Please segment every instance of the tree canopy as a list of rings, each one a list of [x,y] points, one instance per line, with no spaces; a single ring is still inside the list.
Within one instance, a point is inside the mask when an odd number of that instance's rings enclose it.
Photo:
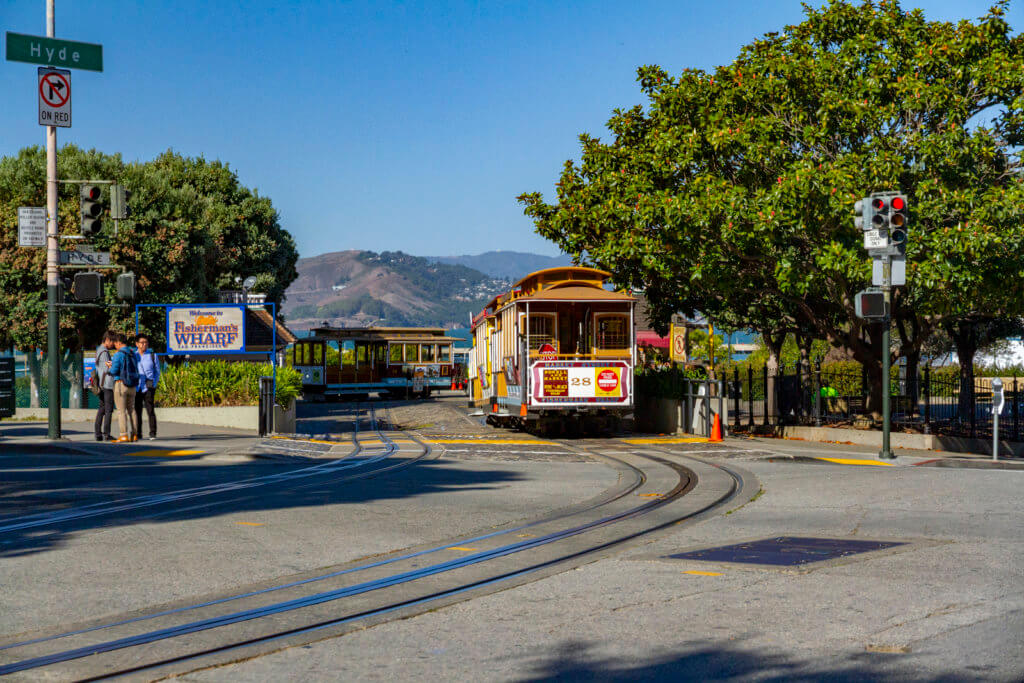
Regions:
[[[1020,154],[1024,123],[1024,38],[1012,35],[1002,1],[977,21],[929,22],[920,10],[904,11],[897,2],[855,4],[836,0],[819,9],[806,6],[804,22],[751,42],[732,63],[708,72],[689,68],[676,78],[654,65],[637,69],[646,104],[613,111],[609,141],[581,134],[581,162],[565,162],[553,204],[536,191],[519,197],[539,232],[579,260],[610,270],[621,285],[644,288],[662,324],[674,310],[701,310],[724,325],[747,325],[770,337],[788,331],[829,340],[868,365],[880,357],[879,335],[854,316],[854,294],[871,283],[870,258],[853,223],[853,202],[873,191],[902,190],[910,199],[907,286],[896,291],[893,315],[906,344],[917,349],[929,330],[965,317],[1019,315],[1024,311],[1024,198]]]
[[[223,162],[184,157],[169,150],[148,163],[124,163],[120,157],[69,145],[58,150],[58,174],[60,178],[117,180],[131,191],[131,216],[114,236],[111,219],[105,219],[105,230],[90,241],[99,249],[111,251],[112,260],[137,274],[138,303],[214,302],[217,290],[237,288],[234,278],[256,275],[265,283],[268,299],[280,303],[286,287],[297,277],[295,266],[298,255],[291,235],[282,228],[271,200],[241,185],[236,174]],[[46,205],[45,149],[30,146],[13,157],[0,158],[0,345],[32,348],[45,346],[46,304],[45,249],[17,247],[17,207]],[[131,309],[62,309],[61,346],[70,350],[94,345],[105,327],[130,330]],[[79,234],[78,185],[61,184],[59,198],[59,229],[62,234]],[[105,279],[107,304],[116,302],[113,276]]]

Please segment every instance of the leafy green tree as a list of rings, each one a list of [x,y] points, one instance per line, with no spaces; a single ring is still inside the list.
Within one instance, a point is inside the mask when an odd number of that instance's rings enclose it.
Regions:
[[[92,240],[98,249],[111,251],[113,261],[136,273],[139,302],[179,303],[212,301],[220,288],[232,288],[237,276],[260,275],[269,299],[280,303],[286,286],[298,276],[294,267],[298,256],[291,236],[281,226],[271,201],[240,184],[236,174],[224,163],[184,157],[168,150],[151,162],[125,164],[121,157],[67,145],[58,152],[58,175],[62,178],[92,178],[118,180],[131,191],[131,219],[122,223],[116,236],[110,227]],[[15,156],[0,159],[0,344],[27,349],[44,347],[46,318],[45,250],[17,247],[17,207],[45,205],[45,149],[30,146]],[[60,317],[61,347],[72,350],[94,346],[106,327],[131,330],[133,313],[131,308],[63,309]],[[67,235],[79,234],[78,186],[61,184],[59,204],[59,231]],[[162,338],[163,330],[156,313],[142,317],[142,327]],[[115,303],[113,276],[106,279],[106,303]]]
[[[805,6],[805,21],[750,43],[733,62],[709,73],[689,68],[675,79],[658,66],[642,66],[637,74],[647,105],[617,110],[608,123],[610,140],[581,135],[582,162],[566,161],[553,205],[536,192],[519,197],[539,232],[575,258],[612,271],[617,282],[646,289],[656,314],[699,309],[725,326],[751,325],[776,349],[789,331],[844,347],[868,368],[874,390],[868,406],[880,407],[881,328],[854,318],[854,294],[870,283],[870,261],[853,222],[853,201],[874,190],[901,189],[910,196],[912,229],[907,254],[908,286],[897,290],[892,311],[897,325],[907,322],[905,344],[917,349],[934,327],[980,314],[997,316],[1019,314],[1024,303],[1024,231],[1020,230],[1024,201],[1019,152],[1024,132],[1024,37],[1011,35],[1002,1],[977,21],[928,22],[920,10],[905,12],[897,2],[832,2],[819,9]]]

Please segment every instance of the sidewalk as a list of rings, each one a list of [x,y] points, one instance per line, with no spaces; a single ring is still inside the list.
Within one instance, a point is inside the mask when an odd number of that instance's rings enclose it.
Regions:
[[[744,437],[729,437],[725,443],[738,448],[751,448],[756,446],[779,457],[795,460],[816,460],[848,465],[913,466],[986,469],[1024,469],[1024,458],[1013,457],[1001,452],[999,461],[993,461],[991,455],[960,452],[903,448],[892,448],[896,459],[883,461],[877,457],[880,448],[850,443],[831,443],[788,438]]]
[[[165,422],[158,424],[158,438],[152,442],[143,437],[135,443],[96,442],[92,422],[62,422],[62,439],[58,441],[47,439],[48,423],[41,421],[0,420],[0,452],[5,451],[98,455],[104,456],[179,457],[235,456],[254,457],[265,440],[252,431]],[[117,433],[116,419],[111,433]],[[144,434],[149,424],[144,419]]]

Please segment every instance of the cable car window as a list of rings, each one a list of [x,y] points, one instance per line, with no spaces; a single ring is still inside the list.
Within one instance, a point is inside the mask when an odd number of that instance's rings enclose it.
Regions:
[[[356,359],[359,364],[364,364],[368,362],[368,349],[367,345],[363,344],[358,344],[356,347]]]
[[[596,318],[596,349],[601,350],[625,349],[629,347],[628,323],[628,317],[620,315],[604,315]]]
[[[419,345],[415,344],[405,344],[405,362],[410,363],[414,363],[419,362]]]
[[[435,346],[431,344],[424,344],[420,346],[421,360],[423,362],[434,362],[435,358]]]
[[[555,314],[531,314],[528,318],[529,340],[530,349],[535,351],[545,344],[555,344]]]
[[[403,344],[391,344],[389,348],[389,361],[393,364],[401,364],[403,361]]]
[[[384,363],[387,359],[387,354],[388,352],[387,345],[383,343],[375,345],[375,361],[378,365]]]
[[[311,345],[313,353],[312,356],[312,365],[321,365],[323,362],[323,348],[324,348],[322,344],[314,344]]]
[[[438,358],[439,362],[446,363],[450,362],[451,358],[450,352],[451,350],[451,345],[438,345]]]
[[[350,340],[342,341],[341,348],[341,362],[343,367],[353,367],[355,363],[355,342]]]

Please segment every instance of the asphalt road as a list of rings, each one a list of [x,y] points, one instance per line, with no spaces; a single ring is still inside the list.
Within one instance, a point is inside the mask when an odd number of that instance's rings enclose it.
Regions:
[[[1020,637],[1024,630],[1024,545],[1019,504],[1024,472],[842,465],[767,459],[772,453],[870,458],[870,448],[739,440],[724,445],[656,441],[628,444],[595,441],[556,444],[486,429],[441,406],[393,410],[390,420],[429,434],[439,457],[359,483],[326,477],[315,487],[288,485],[34,529],[0,536],[3,590],[0,594],[0,638],[9,642],[15,635],[227,592],[325,567],[485,530],[591,499],[616,485],[619,475],[604,463],[579,455],[580,448],[644,452],[684,464],[690,456],[744,468],[764,487],[755,500],[737,503],[701,522],[670,528],[582,567],[425,613],[233,664],[185,674],[184,680],[381,680],[435,678],[462,680],[709,680],[1022,680],[1024,671]],[[30,512],[48,512],[108,500],[296,471],[301,463],[108,459],[4,452],[0,460],[0,524]],[[789,567],[669,557],[683,552],[777,537],[821,538],[899,543],[882,550]],[[318,406],[307,418],[323,433],[331,432],[330,416],[342,406]]]

